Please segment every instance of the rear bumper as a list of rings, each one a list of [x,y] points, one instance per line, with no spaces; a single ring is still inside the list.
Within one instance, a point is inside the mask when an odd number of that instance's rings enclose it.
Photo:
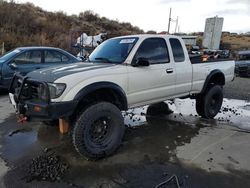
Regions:
[[[10,86],[9,91],[11,97],[10,98],[11,103],[15,106],[16,112],[19,115],[26,117],[30,120],[35,119],[52,120],[61,118],[68,117],[73,114],[75,109],[77,105],[77,101],[73,100],[74,101],[60,102],[51,102],[50,98],[49,89],[47,83],[28,79],[27,77],[23,77],[19,75],[15,75]],[[44,97],[39,97],[37,90],[42,86],[42,96]],[[34,98],[34,93],[37,95]],[[34,90],[34,84],[36,88]]]

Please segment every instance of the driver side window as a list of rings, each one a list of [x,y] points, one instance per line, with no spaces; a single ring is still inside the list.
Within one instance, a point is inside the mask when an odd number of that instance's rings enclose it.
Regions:
[[[133,59],[133,63],[135,63],[136,62],[138,58],[146,58],[149,62],[151,64],[157,64],[168,63],[169,61],[169,56],[167,46],[165,40],[162,38],[148,38],[150,39],[145,39],[141,44],[136,53]]]

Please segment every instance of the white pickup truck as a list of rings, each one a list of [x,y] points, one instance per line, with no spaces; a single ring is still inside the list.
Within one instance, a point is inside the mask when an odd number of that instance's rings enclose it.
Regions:
[[[196,59],[196,62],[191,62],[184,43],[182,39],[176,36],[170,35],[135,35],[131,36],[125,36],[109,39],[96,48],[85,63],[78,63],[69,65],[57,66],[35,71],[30,73],[25,77],[17,75],[13,78],[9,93],[12,104],[16,107],[17,112],[20,116],[30,120],[37,118],[45,120],[62,119],[71,122],[73,142],[76,149],[79,153],[87,158],[92,159],[102,158],[111,154],[116,150],[122,141],[124,130],[124,122],[121,111],[125,111],[130,108],[157,103],[170,99],[190,97],[196,99],[196,109],[198,114],[205,118],[213,118],[219,111],[221,107],[223,99],[223,91],[222,89],[226,82],[233,80],[235,63],[229,60],[225,60],[210,62],[203,62]]]

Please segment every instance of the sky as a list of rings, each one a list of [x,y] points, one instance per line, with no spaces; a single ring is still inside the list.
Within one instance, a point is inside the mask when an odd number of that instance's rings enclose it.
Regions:
[[[18,3],[30,2],[48,11],[62,11],[69,15],[74,14],[78,14],[87,10],[91,10],[101,16],[116,20],[123,22],[129,22],[133,25],[137,26],[145,31],[152,30],[159,32],[163,31],[167,31],[168,27],[169,10],[172,8],[172,20],[170,27],[170,33],[174,33],[176,26],[175,20],[179,17],[177,31],[189,33],[194,32],[204,31],[206,18],[213,17],[217,15],[224,18],[223,31],[235,32],[240,33],[250,31],[250,0],[59,0],[15,0]]]

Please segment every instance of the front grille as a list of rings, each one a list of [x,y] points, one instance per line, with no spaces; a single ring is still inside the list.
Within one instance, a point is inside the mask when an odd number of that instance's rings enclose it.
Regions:
[[[24,86],[21,93],[20,98],[20,99],[25,100],[29,100],[39,102],[39,101],[42,102],[47,100],[46,90],[43,84],[42,83],[38,83],[30,81],[27,80],[27,81]]]
[[[32,85],[30,87],[31,93],[31,97],[34,99],[38,99],[39,97],[39,92],[38,94],[39,91],[37,87]]]
[[[48,87],[46,83],[28,79],[27,77],[23,77],[19,75],[15,75],[12,81],[10,88],[10,93],[11,93],[15,94],[16,98],[21,101],[25,101],[27,100],[35,102],[48,102],[49,104],[49,91]]]
[[[248,67],[246,66],[242,67],[239,67],[239,73],[242,74],[247,74],[248,70]]]
[[[248,67],[239,67],[239,70],[242,71],[247,71]]]

